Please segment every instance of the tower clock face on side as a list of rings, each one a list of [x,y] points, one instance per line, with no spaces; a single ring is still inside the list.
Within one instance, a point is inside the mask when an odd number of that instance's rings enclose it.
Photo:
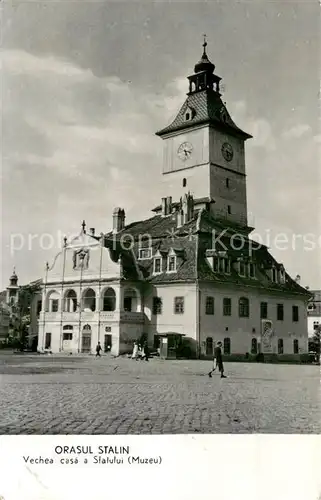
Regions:
[[[232,146],[228,143],[227,142],[222,145],[221,150],[223,156],[225,160],[229,162],[232,160],[234,152]]]
[[[193,150],[193,148],[192,144],[188,142],[185,142],[181,144],[178,149],[177,152],[178,157],[183,161],[185,161],[190,158]]]

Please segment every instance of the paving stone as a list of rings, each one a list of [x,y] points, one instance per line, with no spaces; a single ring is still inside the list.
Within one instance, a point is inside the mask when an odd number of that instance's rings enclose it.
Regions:
[[[124,358],[113,359],[108,357],[97,360],[91,357],[66,357],[14,356],[0,353],[0,434],[142,434],[199,433],[321,433],[320,370],[317,366],[244,364],[240,363],[226,363],[226,372],[229,378],[222,381],[217,373],[210,380],[207,376],[212,362],[195,360],[185,361],[163,361],[152,358],[149,363],[137,362]]]

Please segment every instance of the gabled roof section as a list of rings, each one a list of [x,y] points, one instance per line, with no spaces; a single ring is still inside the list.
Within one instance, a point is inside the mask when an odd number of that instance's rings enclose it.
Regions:
[[[235,124],[222,101],[219,94],[213,90],[209,89],[200,91],[188,94],[188,96],[173,122],[169,125],[155,134],[161,137],[169,133],[193,127],[197,125],[208,124],[236,134],[246,139],[253,137],[241,129]],[[190,120],[186,121],[185,117],[185,113],[188,108],[195,110],[195,114]]]

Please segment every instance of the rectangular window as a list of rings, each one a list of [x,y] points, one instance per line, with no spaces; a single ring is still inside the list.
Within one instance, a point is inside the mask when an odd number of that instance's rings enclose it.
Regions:
[[[208,296],[207,298],[206,296],[206,301],[205,314],[208,315],[214,315],[214,297]]]
[[[226,316],[231,316],[231,298],[223,298],[223,315]]]
[[[228,214],[231,214],[231,207],[232,206],[228,205]]]
[[[272,281],[276,283],[277,281],[277,270],[274,268],[272,268]]]
[[[153,345],[154,349],[158,349],[160,346],[160,336],[158,335],[154,335],[154,341]]]
[[[45,337],[45,349],[50,349],[51,345],[51,332],[46,332]]]
[[[155,315],[162,314],[162,299],[159,297],[153,297],[153,314]]]
[[[173,272],[176,271],[176,256],[173,255],[168,257],[168,270],[169,272]]]
[[[150,248],[143,248],[139,249],[139,259],[144,260],[142,259],[147,259],[151,258],[152,253],[152,249]]]
[[[213,270],[214,272],[218,272],[219,270],[219,258],[217,257],[213,257]]]
[[[227,259],[226,262],[226,271],[224,271],[228,274],[232,273],[231,272],[231,263],[230,259]]]
[[[282,304],[277,304],[277,320],[282,321],[284,320],[284,305]]]
[[[177,314],[183,314],[184,312],[184,297],[175,297],[174,300],[174,313]]]
[[[72,340],[72,338],[73,334],[69,332],[64,332],[63,335],[63,340],[66,341]]]
[[[154,273],[160,273],[161,271],[161,259],[162,258],[158,257],[154,259]]]
[[[226,178],[226,187],[229,188],[230,186],[230,182],[229,178]]]
[[[52,302],[52,307],[51,312],[57,312],[58,310],[59,304],[59,300],[57,299],[53,299]]]
[[[260,315],[261,319],[267,319],[268,315],[268,303],[266,302],[261,302],[260,307]]]
[[[292,306],[292,321],[294,322],[298,322],[299,320],[299,310],[298,306]]]

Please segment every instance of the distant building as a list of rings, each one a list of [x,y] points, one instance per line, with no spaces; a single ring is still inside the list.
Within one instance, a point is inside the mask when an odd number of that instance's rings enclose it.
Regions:
[[[126,225],[124,209],[116,208],[113,214],[113,230],[97,236],[93,228],[87,234],[85,222],[79,236],[64,245],[52,264],[47,266],[42,286],[42,309],[39,319],[39,350],[49,349],[55,352],[94,352],[98,340],[115,355],[131,351],[134,341],[145,333],[151,346],[158,347],[160,336],[170,333],[182,334],[194,356],[213,356],[214,345],[219,339],[224,343],[224,354],[258,352],[285,354],[297,354],[308,351],[307,304],[310,294],[288,275],[282,263],[277,262],[264,245],[255,244],[250,237],[253,228],[248,226],[245,163],[245,141],[252,137],[235,124],[221,99],[220,78],[214,72],[215,67],[208,58],[204,41],[204,52],[189,80],[187,98],[172,123],[156,134],[163,139],[164,151],[163,181],[164,196],[150,218]]]
[[[309,337],[313,337],[315,330],[321,327],[321,290],[308,290],[311,292],[312,296],[308,303],[307,309],[308,329],[308,333]]]

